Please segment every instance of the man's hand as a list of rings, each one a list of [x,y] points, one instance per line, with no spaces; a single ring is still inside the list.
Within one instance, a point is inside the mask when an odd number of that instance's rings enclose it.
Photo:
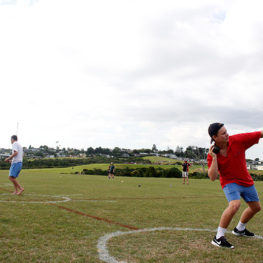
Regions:
[[[217,157],[217,156],[213,151],[213,150],[215,146],[216,145],[212,145],[209,149],[209,153],[212,157],[213,159]]]
[[[3,161],[8,162],[11,160],[8,158],[7,158]]]
[[[218,177],[218,172],[217,155],[213,152],[214,146],[213,144],[209,149],[209,154],[212,156],[213,160],[211,165],[209,169],[208,170],[208,175],[212,181],[215,181]]]

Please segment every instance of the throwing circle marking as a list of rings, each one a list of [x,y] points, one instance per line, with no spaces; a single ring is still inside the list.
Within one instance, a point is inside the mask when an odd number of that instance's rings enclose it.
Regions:
[[[71,199],[67,197],[58,196],[44,195],[30,194],[26,194],[28,195],[41,196],[45,196],[58,198],[62,198],[64,200],[50,201],[17,201],[9,200],[11,201],[4,200],[0,200],[0,202],[6,202],[17,203],[15,202],[24,203],[55,203],[66,202],[71,201]],[[8,194],[1,194],[4,195],[10,195]]]
[[[109,252],[107,248],[107,242],[113,237],[129,234],[145,232],[150,232],[160,230],[171,230],[186,231],[190,231],[211,232],[217,232],[217,228],[216,230],[206,229],[183,228],[171,227],[160,227],[158,228],[142,229],[123,232],[124,231],[119,231],[108,234],[105,235],[99,238],[97,246],[98,251],[99,255],[99,259],[105,262],[110,263],[128,263],[125,261],[117,261],[114,257],[110,256]],[[259,235],[255,235],[255,237],[254,238],[263,240],[263,237]],[[231,231],[227,231],[227,233],[231,233]]]

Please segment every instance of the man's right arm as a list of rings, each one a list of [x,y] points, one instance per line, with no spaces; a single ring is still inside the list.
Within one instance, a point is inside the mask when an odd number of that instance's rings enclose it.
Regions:
[[[214,145],[212,145],[209,150],[209,153],[212,158],[212,162],[208,170],[208,175],[212,181],[215,181],[218,177],[218,168],[217,155],[214,153],[213,152]]]

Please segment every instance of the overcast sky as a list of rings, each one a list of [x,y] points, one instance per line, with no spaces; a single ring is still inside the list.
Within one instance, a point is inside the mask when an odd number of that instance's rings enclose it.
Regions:
[[[1,113],[0,147],[10,147],[10,135],[15,134],[19,122],[18,139],[24,147],[46,145],[55,147],[58,140],[61,147],[86,148],[90,146],[95,147],[151,148],[155,142],[158,149],[175,149],[177,145],[184,147],[195,145],[209,148],[208,125],[213,122],[221,122],[225,124],[230,134],[263,129],[262,117],[263,109],[262,97],[263,93],[263,21],[261,1],[234,1],[186,0],[182,1],[126,0],[76,0],[72,1],[62,0],[0,0],[0,65]],[[247,157],[263,159],[263,142],[247,151]]]

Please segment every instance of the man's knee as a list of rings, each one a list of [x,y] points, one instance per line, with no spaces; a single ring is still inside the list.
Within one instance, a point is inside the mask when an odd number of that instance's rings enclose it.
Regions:
[[[261,206],[259,202],[257,205],[256,203],[255,207],[254,205],[252,209],[254,213],[258,213],[261,209]]]
[[[239,200],[233,200],[235,201],[231,201],[229,204],[229,207],[233,213],[236,213],[240,207],[241,203],[241,201]]]
[[[256,209],[256,213],[257,212],[261,211],[261,206],[260,203]]]

